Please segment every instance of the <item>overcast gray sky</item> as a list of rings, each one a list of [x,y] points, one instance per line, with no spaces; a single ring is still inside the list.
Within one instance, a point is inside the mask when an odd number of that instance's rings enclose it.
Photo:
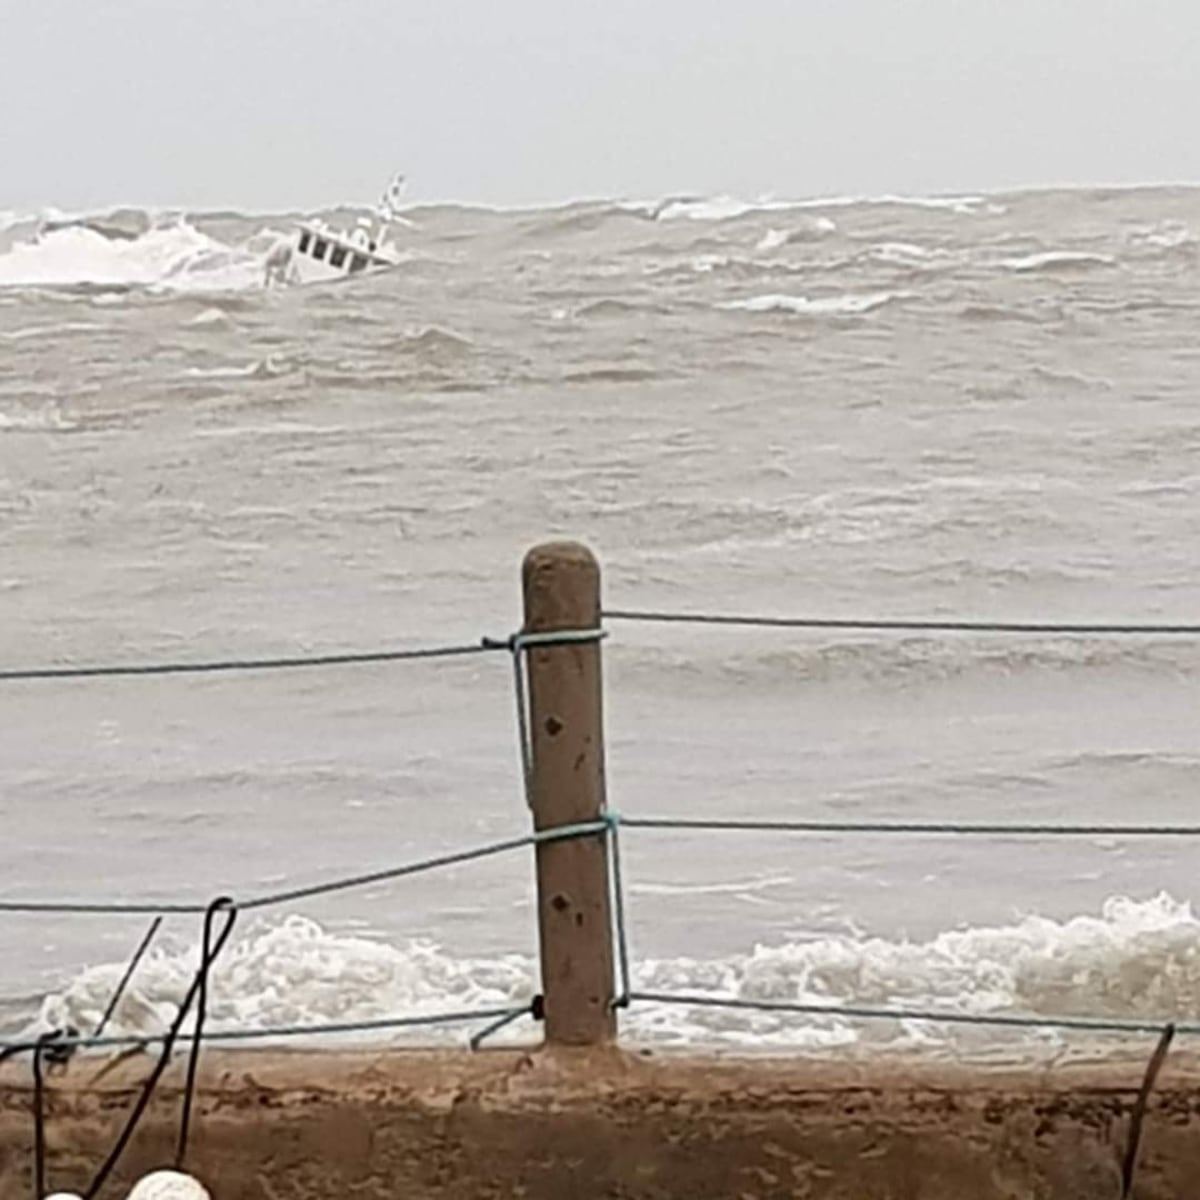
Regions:
[[[1183,0],[0,0],[0,209],[77,208],[117,203],[276,208],[375,198],[393,169],[409,173],[411,199],[521,203],[593,196],[646,197],[681,191],[749,196],[977,190],[1052,183],[1200,181],[1200,2]]]

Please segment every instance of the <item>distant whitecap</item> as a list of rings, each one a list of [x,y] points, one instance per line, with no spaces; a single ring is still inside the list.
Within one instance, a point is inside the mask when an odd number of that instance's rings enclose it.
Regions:
[[[762,313],[780,312],[803,316],[822,317],[854,316],[865,314],[895,301],[909,298],[911,294],[898,292],[878,292],[858,295],[851,294],[813,298],[780,294],[767,294],[722,304],[717,307],[729,310]]]

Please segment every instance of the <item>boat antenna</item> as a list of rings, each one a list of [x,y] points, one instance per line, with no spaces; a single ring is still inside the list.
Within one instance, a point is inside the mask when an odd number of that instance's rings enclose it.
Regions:
[[[376,243],[382,248],[384,234],[388,225],[392,223],[397,217],[397,208],[405,193],[407,184],[406,177],[401,173],[397,173],[390,180],[375,210],[380,222]]]

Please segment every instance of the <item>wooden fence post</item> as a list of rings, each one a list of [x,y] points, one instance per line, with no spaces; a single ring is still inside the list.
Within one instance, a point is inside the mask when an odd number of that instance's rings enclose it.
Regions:
[[[594,1046],[614,1040],[616,1028],[607,845],[604,837],[597,836],[539,844],[536,850],[539,926],[546,1043],[551,1045]],[[527,658],[532,770],[530,797],[535,827],[538,831],[601,818],[606,809],[601,649],[598,641],[528,647]],[[523,561],[524,633],[599,629],[601,617],[599,564],[589,548],[577,543],[558,542],[536,546]]]

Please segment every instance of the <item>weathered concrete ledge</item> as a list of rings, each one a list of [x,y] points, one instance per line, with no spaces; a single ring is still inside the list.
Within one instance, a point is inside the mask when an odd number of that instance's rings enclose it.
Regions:
[[[988,1070],[893,1063],[829,1064],[803,1059],[703,1059],[621,1052],[485,1052],[287,1053],[210,1051],[203,1063],[188,1164],[221,1200],[474,1200],[516,1197],[532,1200],[796,1200],[1118,1200],[1120,1160],[1145,1059],[1084,1068]],[[47,1132],[51,1187],[82,1188],[112,1143],[149,1062],[128,1060],[96,1078],[105,1061],[81,1059],[49,1078]],[[1200,1195],[1200,1063],[1180,1057],[1168,1061],[1149,1105],[1134,1195],[1140,1200],[1175,1200]],[[22,1200],[31,1195],[31,1083],[27,1062],[0,1067],[0,1200]],[[132,1178],[171,1159],[178,1120],[182,1063],[168,1072],[106,1197],[122,1197]]]

